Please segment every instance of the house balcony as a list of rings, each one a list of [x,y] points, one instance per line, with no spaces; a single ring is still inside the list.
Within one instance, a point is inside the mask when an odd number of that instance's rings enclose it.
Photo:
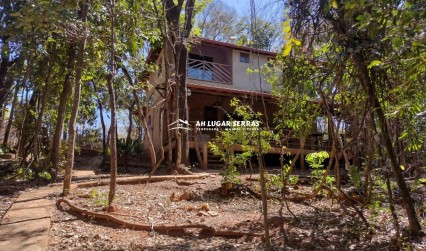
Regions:
[[[232,84],[232,74],[230,65],[213,62],[206,61],[194,59],[189,58],[188,61],[188,65],[187,78],[202,81],[218,83],[223,84]]]

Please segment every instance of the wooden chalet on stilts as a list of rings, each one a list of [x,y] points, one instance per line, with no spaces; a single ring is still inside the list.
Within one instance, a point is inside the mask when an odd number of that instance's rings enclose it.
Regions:
[[[258,69],[276,57],[276,53],[207,39],[199,39],[195,44],[191,45],[187,65],[187,97],[190,129],[189,134],[190,162],[193,163],[197,162],[202,169],[220,167],[222,162],[208,150],[208,142],[218,134],[217,130],[202,131],[197,128],[197,121],[224,121],[228,119],[227,114],[233,113],[230,103],[231,99],[236,97],[251,105],[253,110],[264,114],[264,121],[268,121],[269,128],[275,128],[272,122],[274,113],[278,109],[275,100],[271,93],[272,87],[260,74],[247,72],[248,69]],[[152,136],[153,144],[157,154],[168,151],[168,128],[165,114],[166,110],[162,104],[166,100],[164,75],[168,67],[173,67],[165,58],[165,53],[161,52],[157,57],[158,70],[150,75],[149,82],[151,86],[147,92],[147,106],[144,111],[149,131]],[[302,155],[317,151],[331,151],[331,142],[325,133],[320,131],[320,126],[315,125],[311,135],[306,139]],[[300,139],[287,137],[282,143],[290,154],[296,154],[300,147]],[[273,144],[270,153],[266,156],[278,159],[283,147]],[[175,148],[175,141],[171,140],[171,148]],[[146,156],[148,156],[148,146],[145,141]],[[176,118],[168,120],[172,123]],[[305,165],[303,160],[300,165]],[[317,124],[323,123],[318,120]]]

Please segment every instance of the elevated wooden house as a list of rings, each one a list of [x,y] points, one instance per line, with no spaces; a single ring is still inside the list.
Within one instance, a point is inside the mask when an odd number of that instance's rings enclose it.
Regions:
[[[197,121],[225,121],[229,119],[228,115],[233,113],[230,102],[233,97],[239,98],[251,105],[253,110],[264,114],[264,121],[268,121],[270,128],[275,128],[272,124],[273,115],[277,108],[271,92],[271,85],[258,73],[248,73],[248,69],[258,69],[263,65],[268,64],[269,60],[275,59],[276,53],[205,39],[201,39],[189,50],[187,77],[187,87],[189,122],[192,126],[189,135],[189,149],[194,153],[191,162],[198,162],[202,168],[217,166],[219,162],[209,151],[207,142],[216,136],[219,131],[213,130],[197,130]],[[164,58],[163,52],[157,57],[158,71],[151,74],[149,80],[151,87],[147,93],[148,106],[145,112],[148,123],[148,129],[151,133],[154,147],[157,154],[161,154],[161,149],[167,151],[167,127],[164,115],[164,109],[161,105],[165,98],[164,93],[164,73],[169,65]],[[306,141],[303,154],[320,150],[330,150],[330,142],[314,129],[311,136]],[[288,138],[283,142],[287,147],[287,151],[294,154],[300,147],[300,139]],[[281,152],[282,146],[274,146],[270,152],[276,154]]]

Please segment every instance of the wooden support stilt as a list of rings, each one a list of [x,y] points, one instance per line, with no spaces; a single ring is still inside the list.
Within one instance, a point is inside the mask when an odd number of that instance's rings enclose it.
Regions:
[[[208,163],[208,149],[206,141],[205,143],[204,141],[202,147],[203,163],[202,168],[205,169],[207,169]]]

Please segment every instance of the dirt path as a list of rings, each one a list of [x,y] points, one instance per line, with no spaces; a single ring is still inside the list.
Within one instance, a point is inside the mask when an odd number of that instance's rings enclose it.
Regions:
[[[100,165],[102,161],[102,157],[76,157],[75,160],[75,167],[73,173],[73,179],[79,179],[95,177],[96,175],[96,171]]]

